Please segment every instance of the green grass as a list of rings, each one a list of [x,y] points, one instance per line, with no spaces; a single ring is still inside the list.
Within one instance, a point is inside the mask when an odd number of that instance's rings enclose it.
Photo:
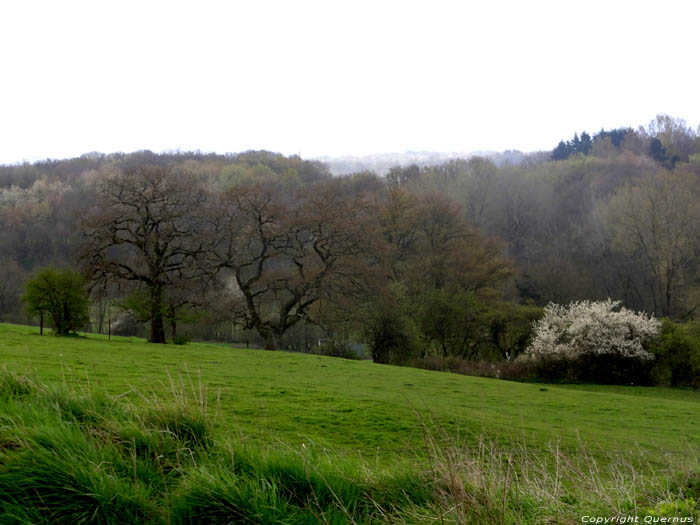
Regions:
[[[569,386],[517,383],[310,355],[228,348],[195,342],[185,346],[149,344],[136,338],[107,338],[91,334],[78,338],[39,337],[35,328],[0,323],[0,361],[8,370],[35,374],[41,381],[83,388],[97,388],[114,395],[123,395],[137,403],[147,404],[149,399],[172,397],[174,390],[185,396],[204,398],[218,426],[257,442],[294,444],[311,443],[383,461],[397,458],[423,444],[423,429],[416,413],[448,434],[471,443],[483,438],[506,444],[516,440],[544,448],[552,441],[572,450],[580,443],[606,453],[638,447],[659,453],[678,452],[699,444],[700,397],[694,392],[650,388]]]
[[[700,391],[687,388],[647,387],[637,387],[614,385],[576,384],[566,384],[561,387],[576,390],[619,394],[657,399],[674,400],[696,402],[700,402]]]
[[[0,523],[103,523],[108,524],[155,523],[312,523],[325,522],[372,521],[377,514],[396,513],[399,507],[428,506],[431,493],[421,474],[394,472],[369,477],[347,460],[332,461],[310,450],[265,451],[219,435],[216,439],[202,405],[183,403],[181,398],[147,409],[95,392],[89,394],[43,386],[26,377],[3,371],[0,375]]]
[[[646,388],[525,384],[308,355],[228,348],[209,344],[152,345],[140,340],[89,335],[76,338],[39,337],[35,328],[0,324],[0,459],[0,523],[440,523],[576,523],[583,514],[697,515],[700,497],[699,398],[696,392]]]

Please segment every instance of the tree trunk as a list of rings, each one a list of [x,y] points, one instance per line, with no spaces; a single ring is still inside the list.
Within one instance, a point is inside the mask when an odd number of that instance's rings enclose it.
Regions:
[[[149,342],[153,343],[166,344],[162,304],[162,290],[159,286],[151,287],[151,330]]]
[[[276,350],[277,343],[277,339],[276,335],[273,330],[268,329],[263,331],[262,334],[265,340],[265,344],[264,349],[267,350]]]
[[[174,307],[171,304],[169,314],[172,333],[172,337],[173,341],[176,339],[177,333],[177,321]]]
[[[100,335],[104,333],[104,323],[106,316],[106,301],[103,297],[99,297],[96,303],[96,317],[97,331]]]

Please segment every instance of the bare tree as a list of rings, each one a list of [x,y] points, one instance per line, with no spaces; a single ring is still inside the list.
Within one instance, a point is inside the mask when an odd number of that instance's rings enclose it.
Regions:
[[[219,213],[217,242],[213,253],[223,271],[220,277],[227,283],[232,300],[230,306],[233,318],[247,328],[257,330],[264,339],[266,349],[274,349],[280,337],[290,328],[302,320],[314,320],[314,308],[323,299],[331,301],[340,294],[350,293],[360,286],[366,244],[363,226],[365,207],[361,201],[343,196],[337,181],[318,183],[305,189],[296,190],[293,195],[284,192],[279,185],[256,185],[235,188],[223,196]]]
[[[183,283],[192,283],[201,279],[208,273],[203,264],[207,240],[204,208],[206,193],[190,173],[164,166],[145,166],[107,176],[100,184],[98,204],[84,215],[82,223],[84,238],[81,254],[86,271],[93,283],[116,282],[129,288],[145,291],[146,302],[145,309],[151,327],[149,341],[156,343],[165,343],[164,321],[169,305],[168,296],[175,291],[181,292]]]
[[[19,310],[19,302],[20,290],[22,283],[25,279],[24,273],[18,265],[11,259],[0,257],[0,315],[4,315]]]
[[[389,190],[380,206],[378,214],[378,227],[383,240],[381,254],[386,262],[386,277],[393,281],[404,281],[413,289],[452,288],[481,293],[493,288],[498,288],[511,274],[510,263],[502,257],[502,246],[493,239],[485,237],[465,221],[462,210],[456,203],[440,193],[433,192],[411,193],[399,188]]]
[[[648,284],[654,314],[661,316],[677,316],[682,314],[683,295],[692,283],[697,271],[697,258],[700,253],[700,238],[697,227],[700,217],[699,189],[695,177],[687,174],[662,172],[641,178],[637,184],[624,187],[610,200],[603,210],[604,219],[608,228],[613,250],[637,261],[643,270],[643,278]]]

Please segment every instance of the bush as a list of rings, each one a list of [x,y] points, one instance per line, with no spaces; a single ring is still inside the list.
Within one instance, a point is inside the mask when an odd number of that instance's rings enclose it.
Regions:
[[[541,360],[538,372],[543,379],[570,379],[606,383],[650,383],[649,376],[654,357],[647,349],[659,332],[660,322],[652,317],[620,307],[620,302],[609,300],[598,302],[580,301],[564,306],[551,303],[545,308],[543,318],[534,324],[534,339],[527,352]]]
[[[700,322],[696,321],[685,324],[676,323],[665,319],[662,325],[661,335],[651,347],[656,359],[652,372],[655,383],[675,387],[691,387],[697,389],[700,385]]]
[[[417,343],[410,320],[399,315],[387,313],[373,318],[365,329],[365,337],[371,352],[372,358],[375,363],[390,364],[402,363],[412,355],[416,353]]]
[[[427,356],[412,361],[411,366],[423,369],[437,371],[447,371],[458,374],[464,375],[495,378],[520,381],[530,381],[538,378],[538,370],[540,363],[531,359],[516,359],[512,361],[506,361],[492,362],[480,360],[468,360],[453,356],[445,358],[440,356]]]
[[[349,341],[345,340],[327,339],[319,341],[318,353],[322,355],[354,360],[361,360],[365,358],[362,348],[358,348]]]
[[[175,335],[177,336],[173,336],[173,344],[178,345],[185,345],[190,342],[190,341],[189,337],[181,335]]]
[[[556,382],[563,381],[609,384],[618,384],[648,386],[653,384],[651,373],[653,361],[614,354],[583,354],[578,356],[557,356],[541,357],[533,361],[533,374],[537,379]]]
[[[411,310],[406,290],[398,285],[388,287],[384,294],[378,297],[368,310],[364,316],[363,339],[369,349],[372,359],[375,363],[388,364],[399,364],[406,363],[418,353],[419,343],[419,334],[411,315]]]

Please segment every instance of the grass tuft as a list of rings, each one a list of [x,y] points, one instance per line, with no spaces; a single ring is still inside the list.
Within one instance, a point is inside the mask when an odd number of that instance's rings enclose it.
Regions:
[[[179,442],[183,445],[193,450],[201,448],[207,448],[211,443],[209,426],[205,418],[201,412],[190,410],[181,406],[175,407],[163,407],[151,410],[146,416],[144,420],[145,424],[169,435],[175,440]]]
[[[38,387],[29,377],[20,375],[3,368],[0,372],[0,400],[11,400],[24,398],[37,391]]]

